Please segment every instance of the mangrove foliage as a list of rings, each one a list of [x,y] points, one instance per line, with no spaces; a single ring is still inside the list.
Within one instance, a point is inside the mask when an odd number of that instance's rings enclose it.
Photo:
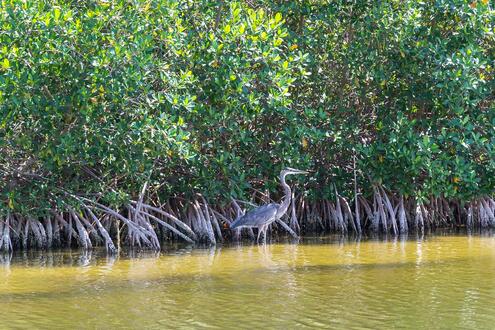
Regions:
[[[163,238],[216,242],[238,236],[227,225],[251,206],[280,198],[277,175],[284,166],[314,171],[308,179],[294,179],[296,193],[287,218],[271,230],[360,232],[369,230],[398,234],[413,230],[450,226],[486,227],[495,225],[495,85],[495,2],[487,0],[361,0],[233,1],[189,0],[41,1],[1,0],[0,5],[0,245],[3,249],[73,245],[89,248],[101,244],[113,251],[119,243],[158,249]]]

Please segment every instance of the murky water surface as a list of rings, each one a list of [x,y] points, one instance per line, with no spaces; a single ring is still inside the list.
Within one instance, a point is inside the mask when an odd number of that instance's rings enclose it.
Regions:
[[[76,251],[17,253],[10,259],[5,255],[0,261],[0,328],[259,328],[263,327],[284,329],[291,328],[445,328],[493,329],[495,325],[495,237],[486,236],[430,236],[424,239],[394,240],[340,240],[333,238],[306,240],[299,244],[273,244],[265,246],[247,245],[205,249],[182,248],[158,255],[148,254],[111,258],[100,252],[89,254]]]

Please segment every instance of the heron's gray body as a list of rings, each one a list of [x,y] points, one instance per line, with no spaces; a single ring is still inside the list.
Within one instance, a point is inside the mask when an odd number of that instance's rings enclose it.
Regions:
[[[285,193],[284,197],[281,204],[272,203],[255,208],[237,219],[230,224],[230,229],[249,228],[258,228],[258,242],[262,232],[264,235],[264,240],[266,240],[266,232],[270,224],[279,219],[286,213],[291,201],[291,190],[285,181],[285,177],[290,174],[307,174],[308,172],[298,170],[290,168],[286,168],[280,172],[280,181]]]
[[[262,226],[270,224],[276,220],[277,212],[280,207],[280,204],[274,203],[269,203],[271,204],[264,205],[251,210],[241,217],[232,222],[230,226],[231,229],[242,228],[252,228],[254,227],[260,229]]]

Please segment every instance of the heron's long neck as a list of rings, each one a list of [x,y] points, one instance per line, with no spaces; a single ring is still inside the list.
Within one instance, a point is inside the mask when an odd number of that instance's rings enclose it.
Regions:
[[[286,183],[285,178],[286,174],[281,174],[280,178],[281,184],[284,190],[285,194],[282,202],[277,212],[277,218],[281,218],[286,212],[290,204],[291,200],[291,195],[292,195],[290,186]]]

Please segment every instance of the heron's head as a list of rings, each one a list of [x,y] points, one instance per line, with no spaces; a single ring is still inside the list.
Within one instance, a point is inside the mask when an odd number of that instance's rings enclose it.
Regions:
[[[280,174],[282,176],[294,174],[309,174],[309,172],[292,168],[288,167],[287,167],[283,169]]]

